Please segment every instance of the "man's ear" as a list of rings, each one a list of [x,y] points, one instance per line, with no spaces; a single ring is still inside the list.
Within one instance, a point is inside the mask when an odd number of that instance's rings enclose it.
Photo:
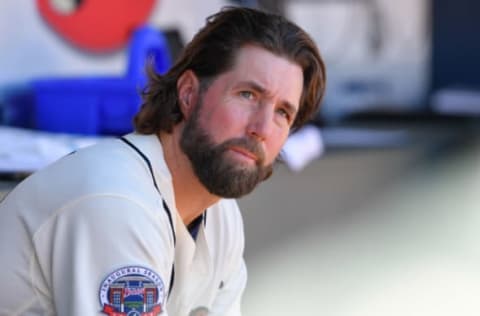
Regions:
[[[177,82],[177,89],[179,101],[179,105],[183,115],[186,118],[188,118],[193,109],[197,102],[199,95],[199,91],[200,85],[199,80],[195,73],[191,70],[187,70],[181,74]]]

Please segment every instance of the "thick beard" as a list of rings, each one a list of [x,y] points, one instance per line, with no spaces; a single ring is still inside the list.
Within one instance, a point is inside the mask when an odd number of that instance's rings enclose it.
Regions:
[[[249,193],[261,182],[270,177],[273,171],[272,163],[263,167],[264,159],[264,154],[257,142],[252,139],[246,138],[241,138],[231,139],[217,145],[213,142],[207,132],[200,126],[198,117],[202,104],[199,103],[186,123],[181,137],[180,144],[181,148],[189,159],[196,175],[209,192],[215,195],[226,198],[237,198],[245,195]],[[232,146],[244,148],[259,157],[254,166],[243,166],[225,156],[227,152]]]

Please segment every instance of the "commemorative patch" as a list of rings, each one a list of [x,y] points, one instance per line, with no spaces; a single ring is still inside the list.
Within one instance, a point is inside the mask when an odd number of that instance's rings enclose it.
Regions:
[[[127,266],[116,270],[109,274],[103,281],[100,287],[99,294],[103,313],[112,316],[157,316],[162,312],[165,299],[165,288],[162,280],[159,275],[152,270],[141,266]]]

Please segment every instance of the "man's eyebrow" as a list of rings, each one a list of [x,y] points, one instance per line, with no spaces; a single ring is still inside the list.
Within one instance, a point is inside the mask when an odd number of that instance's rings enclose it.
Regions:
[[[263,86],[256,82],[251,80],[247,80],[249,81],[244,81],[239,83],[239,86],[245,86],[260,93],[266,93],[268,92]],[[288,101],[284,99],[281,103],[284,108],[292,115],[296,114],[298,110],[298,108]]]
[[[239,83],[239,86],[245,86],[260,93],[266,93],[267,91],[263,86],[256,82],[251,80],[247,80],[249,81],[243,81]]]

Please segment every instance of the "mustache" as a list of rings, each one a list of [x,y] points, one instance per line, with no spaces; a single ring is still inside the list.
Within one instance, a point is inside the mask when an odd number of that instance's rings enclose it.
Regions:
[[[235,138],[224,142],[221,146],[225,149],[231,147],[239,147],[244,149],[250,152],[255,155],[258,159],[257,164],[262,165],[264,164],[265,158],[265,153],[262,148],[260,144],[256,141],[252,139],[246,138]]]

